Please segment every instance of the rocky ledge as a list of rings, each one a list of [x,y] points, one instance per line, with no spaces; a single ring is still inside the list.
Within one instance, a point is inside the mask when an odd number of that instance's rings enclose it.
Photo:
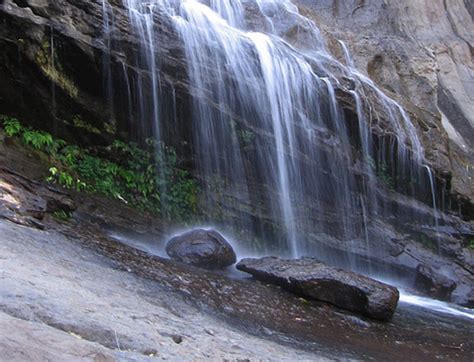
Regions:
[[[256,278],[265,282],[276,284],[305,298],[327,302],[344,309],[361,313],[371,318],[379,320],[389,320],[394,314],[399,298],[399,293],[396,288],[359,274],[335,268],[311,258],[306,258],[295,260],[287,260],[274,257],[268,257],[259,259],[244,259],[237,264],[237,269],[250,273]]]

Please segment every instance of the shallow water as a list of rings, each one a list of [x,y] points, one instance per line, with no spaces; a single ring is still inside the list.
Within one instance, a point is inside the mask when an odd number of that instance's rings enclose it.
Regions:
[[[400,298],[398,306],[398,310],[426,314],[434,319],[438,316],[448,316],[454,318],[474,321],[474,310],[423,296],[414,294],[408,291],[397,282],[383,280],[376,277],[375,278],[387,284],[397,287],[400,293]],[[109,231],[108,235],[114,239],[124,244],[148,253],[152,255],[164,258],[169,258],[165,250],[166,241],[145,234],[143,235],[129,233],[122,231]],[[248,274],[237,270],[235,265],[221,271],[216,271],[217,274],[226,276],[232,279],[243,280],[252,278]],[[237,259],[240,260],[246,257],[260,257],[263,255],[243,255],[236,249]]]
[[[411,307],[424,309],[430,311],[434,314],[438,314],[449,315],[454,317],[465,318],[474,321],[474,310],[468,308],[464,308],[451,303],[444,302],[426,297],[421,296],[412,294],[402,289],[399,289],[400,293],[399,307],[404,308],[409,308]]]

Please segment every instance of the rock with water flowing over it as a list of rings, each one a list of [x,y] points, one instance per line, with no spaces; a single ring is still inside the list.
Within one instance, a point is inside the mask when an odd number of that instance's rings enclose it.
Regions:
[[[172,258],[188,264],[209,269],[221,269],[236,263],[236,255],[232,247],[222,235],[214,230],[196,229],[172,238],[169,240],[166,246],[166,252]]]
[[[379,320],[389,320],[394,314],[400,294],[396,288],[364,276],[332,267],[311,258],[306,258],[295,260],[287,260],[274,257],[267,257],[259,259],[243,259],[238,263],[237,268],[251,274],[257,279],[270,283],[276,284],[302,297],[331,303],[341,308],[360,313],[371,318]]]
[[[439,299],[446,300],[450,300],[452,292],[456,287],[456,283],[449,278],[433,270],[432,268],[422,264],[417,266],[417,271],[415,283],[416,287],[423,292],[427,293],[430,296]]]

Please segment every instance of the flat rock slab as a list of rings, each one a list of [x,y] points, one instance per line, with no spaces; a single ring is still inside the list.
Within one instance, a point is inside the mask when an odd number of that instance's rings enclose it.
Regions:
[[[335,268],[311,258],[306,258],[294,260],[287,260],[274,257],[267,257],[259,259],[243,259],[237,265],[237,269],[251,274],[257,279],[278,285],[292,292],[305,298],[327,302],[344,309],[360,313],[368,317],[379,320],[389,320],[394,314],[399,298],[399,293],[396,288],[362,275]]]

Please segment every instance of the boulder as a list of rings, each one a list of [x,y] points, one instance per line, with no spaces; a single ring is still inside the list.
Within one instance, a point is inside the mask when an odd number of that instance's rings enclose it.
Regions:
[[[360,313],[368,317],[379,320],[389,320],[394,314],[399,298],[399,291],[395,288],[365,276],[335,268],[311,258],[306,258],[295,260],[286,260],[274,257],[267,257],[260,259],[243,259],[237,264],[237,269],[250,273],[257,279],[270,283],[276,284],[304,298],[328,302],[343,309]]]
[[[417,271],[415,283],[415,287],[419,290],[425,293],[434,298],[445,300],[450,300],[451,294],[456,287],[457,286],[455,282],[449,278],[433,270],[432,268],[422,264],[418,264]]]
[[[166,249],[167,254],[172,258],[185,263],[209,269],[221,269],[236,263],[236,255],[232,247],[222,235],[214,230],[196,229],[174,237],[167,242]]]

